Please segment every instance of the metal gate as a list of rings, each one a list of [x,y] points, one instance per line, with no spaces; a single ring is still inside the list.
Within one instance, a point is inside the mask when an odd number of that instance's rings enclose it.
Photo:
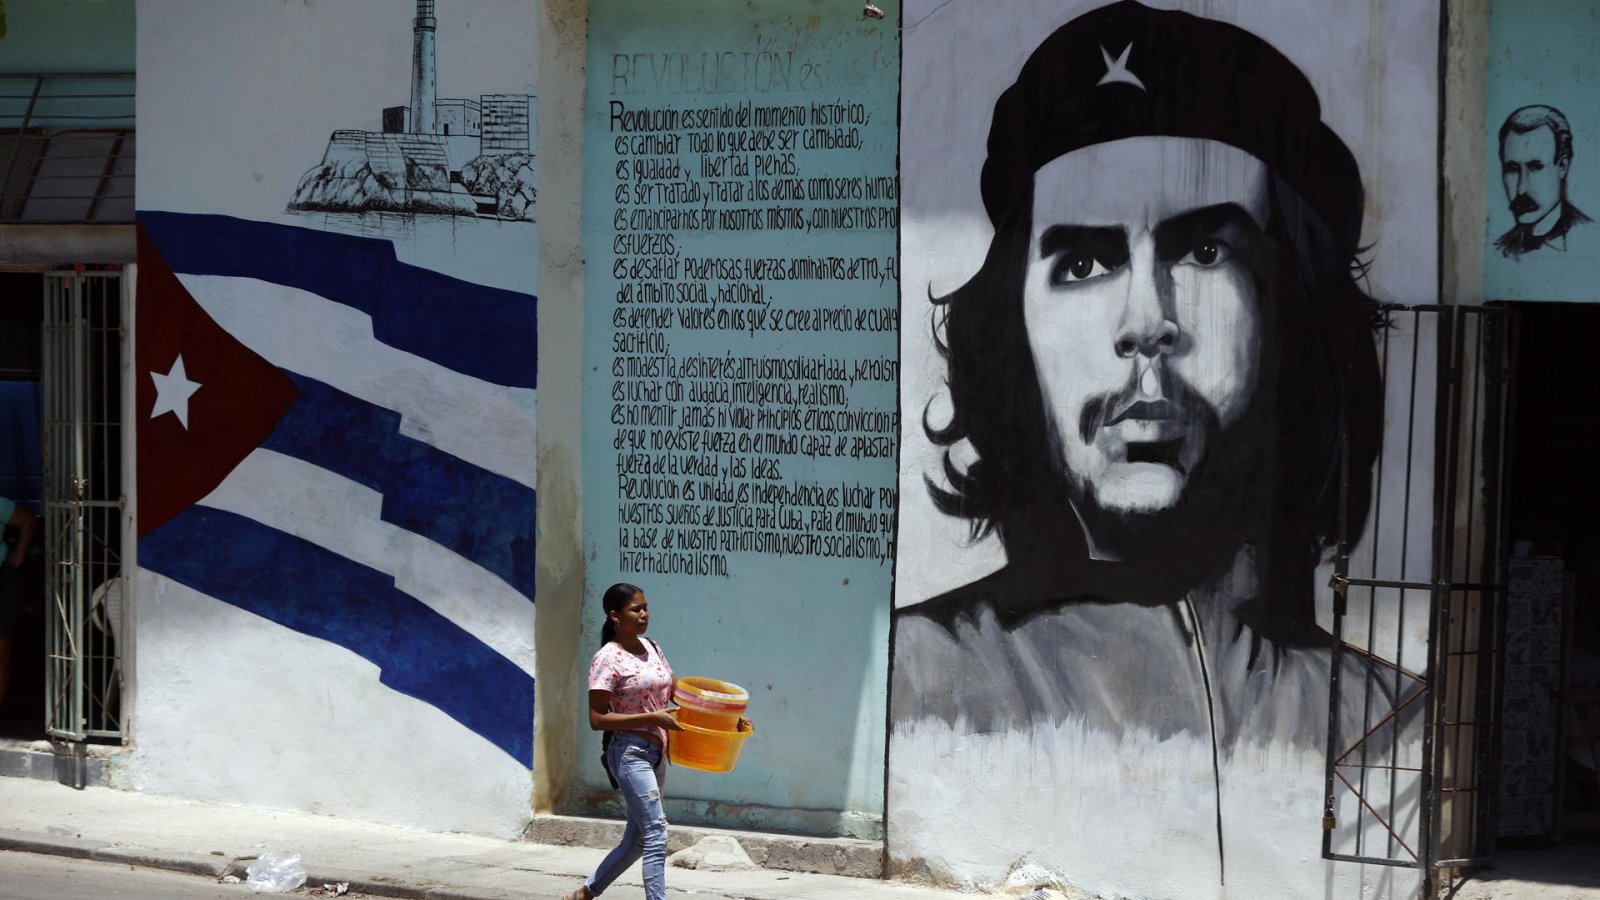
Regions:
[[[1509,447],[1514,317],[1503,307],[1384,307],[1379,343],[1386,394],[1386,427],[1370,498],[1369,526],[1364,535],[1342,535],[1332,577],[1335,662],[1332,670],[1323,853],[1330,859],[1422,869],[1427,896],[1434,896],[1448,870],[1482,863],[1493,850],[1493,800],[1501,629],[1506,586],[1504,517]],[[1351,472],[1345,472],[1345,505],[1350,509]],[[1349,727],[1352,708],[1360,708],[1359,727]]]
[[[123,291],[120,272],[79,269],[46,274],[42,350],[44,548],[46,557],[46,732],[59,739],[80,741],[91,738],[121,739],[123,733],[122,681],[123,638],[127,633],[120,552],[123,526],[122,401],[126,343],[122,322]]]

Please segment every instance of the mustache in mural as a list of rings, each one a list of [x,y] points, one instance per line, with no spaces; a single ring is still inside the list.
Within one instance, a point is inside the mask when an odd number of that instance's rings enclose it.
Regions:
[[[1256,403],[1236,421],[1224,429],[1215,406],[1182,377],[1168,370],[1155,397],[1134,383],[1093,397],[1086,403],[1077,425],[1086,444],[1104,441],[1121,422],[1138,421],[1158,423],[1155,431],[1167,439],[1124,443],[1126,462],[1156,463],[1171,467],[1185,481],[1180,500],[1173,507],[1143,512],[1105,510],[1098,504],[1092,484],[1068,485],[1069,499],[1080,523],[1092,534],[1102,558],[1130,563],[1143,574],[1121,587],[1123,600],[1169,598],[1177,585],[1193,585],[1221,575],[1244,531],[1261,525],[1263,493],[1243,489],[1268,470],[1270,447]],[[1159,561],[1159,575],[1148,568]]]
[[[1518,194],[1510,203],[1510,211],[1515,215],[1521,215],[1535,211],[1539,206],[1528,194]]]
[[[1211,405],[1181,376],[1168,370],[1160,380],[1159,390],[1153,394],[1143,391],[1136,380],[1118,389],[1095,396],[1086,402],[1078,423],[1079,435],[1085,444],[1094,444],[1102,429],[1130,420],[1173,423],[1178,434],[1170,440],[1133,443],[1128,446],[1128,460],[1164,463],[1184,472],[1180,453],[1184,440],[1216,425],[1218,417]]]

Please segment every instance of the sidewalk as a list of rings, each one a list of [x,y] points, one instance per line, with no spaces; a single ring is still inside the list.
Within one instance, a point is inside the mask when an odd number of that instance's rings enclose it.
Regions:
[[[4,776],[0,781],[0,848],[112,861],[195,873],[216,878],[228,872],[243,877],[248,859],[272,850],[299,853],[308,872],[307,887],[348,881],[352,893],[433,900],[524,900],[557,898],[574,887],[604,857],[604,851],[580,847],[548,846],[498,838],[434,833],[323,816],[216,805],[99,787],[77,790],[50,781]],[[944,900],[973,895],[877,880],[765,870],[711,872],[668,867],[669,897],[680,900]],[[609,893],[619,897],[643,895],[636,866]]]
[[[98,787],[77,790],[51,781],[0,776],[0,848],[108,861],[186,872],[216,878],[229,873],[242,877],[249,859],[269,851],[300,853],[308,873],[307,889],[326,883],[348,882],[352,893],[432,900],[549,900],[570,891],[603,858],[604,850],[528,843],[512,839],[435,833],[324,816],[217,805]],[[669,897],[673,900],[952,900],[984,896],[869,879],[768,870],[714,872],[668,867]],[[1576,844],[1547,851],[1503,852],[1495,869],[1475,874],[1453,897],[1462,900],[1600,900],[1600,868],[1594,863],[1595,844]],[[637,866],[609,894],[621,898],[642,896]]]

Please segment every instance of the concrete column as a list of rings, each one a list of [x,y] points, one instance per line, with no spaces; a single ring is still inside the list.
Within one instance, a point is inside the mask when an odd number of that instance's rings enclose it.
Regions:
[[[135,258],[135,227],[131,225],[93,225],[87,224],[47,225],[8,224],[0,226],[0,263],[45,265],[79,263],[132,263]]]
[[[1443,61],[1443,95],[1440,100],[1443,116],[1441,240],[1442,244],[1442,303],[1474,306],[1483,303],[1483,269],[1488,180],[1497,174],[1484,171],[1488,126],[1485,105],[1489,0],[1448,0],[1442,9],[1447,18]]]
[[[536,690],[533,806],[536,813],[558,811],[575,781],[579,719],[585,704],[584,668],[591,649],[580,646],[582,617],[590,603],[582,594],[585,571],[581,494],[584,265],[580,246],[583,168],[583,122],[588,0],[539,0],[539,21],[537,161],[539,190],[538,241],[539,321],[538,535],[536,577]]]

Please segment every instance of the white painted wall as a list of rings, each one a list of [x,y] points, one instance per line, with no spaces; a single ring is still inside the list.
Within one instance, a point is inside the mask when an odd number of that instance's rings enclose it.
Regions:
[[[294,631],[143,569],[135,572],[136,699],[121,782],[129,788],[220,802],[325,813],[434,829],[514,835],[528,822],[533,786],[530,767],[438,709],[380,683],[377,667],[349,649]],[[380,130],[382,108],[409,103],[413,4],[394,0],[218,4],[204,0],[149,0],[138,9],[139,210],[213,214],[303,228],[347,229],[368,237],[390,237],[401,261],[477,284],[533,295],[538,281],[535,223],[421,218],[397,231],[285,212],[301,174],[319,164],[332,130]],[[364,400],[403,414],[401,433],[532,489],[537,476],[534,391],[486,384],[375,341],[368,317],[265,282],[198,276],[186,285],[219,324],[274,364],[313,376]],[[345,478],[310,477],[289,457],[258,450],[204,502],[314,542],[396,578],[397,585],[532,677],[535,667],[533,602],[490,573],[418,535],[377,521],[382,496]],[[438,5],[438,96],[472,98],[488,93],[537,94],[538,31],[535,5],[517,0],[452,0]]]
[[[231,804],[343,816],[435,830],[513,835],[527,820],[530,772],[485,740],[469,734],[437,709],[379,684],[377,667],[338,645],[312,639],[201,594],[160,575],[141,571],[136,578],[139,702],[133,722],[133,748],[119,774],[119,784],[127,788]]]

